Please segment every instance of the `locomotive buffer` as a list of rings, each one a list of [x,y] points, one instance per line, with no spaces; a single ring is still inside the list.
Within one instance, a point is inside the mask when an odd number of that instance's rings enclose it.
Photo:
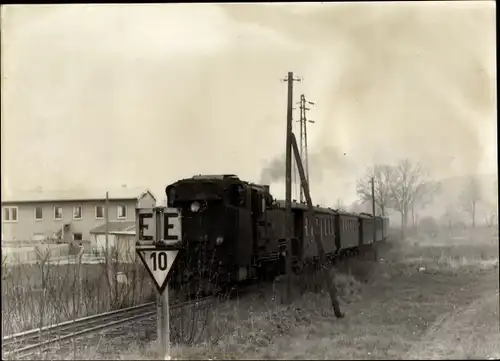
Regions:
[[[179,252],[182,241],[181,216],[181,211],[175,208],[156,207],[152,208],[136,208],[136,252],[150,275],[158,291],[157,304],[158,309],[157,314],[157,324],[158,338],[161,343],[165,359],[169,358],[170,348],[169,305],[168,283],[172,268]]]

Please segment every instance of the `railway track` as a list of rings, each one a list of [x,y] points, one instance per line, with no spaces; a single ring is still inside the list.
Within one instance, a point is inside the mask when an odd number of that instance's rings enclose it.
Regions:
[[[125,323],[155,315],[157,311],[156,308],[156,302],[152,302],[136,306],[114,311],[86,317],[49,326],[19,333],[7,336],[2,339],[2,359],[10,358],[14,356],[17,358],[24,358],[31,355],[38,349],[43,349],[60,342],[68,341],[74,338],[93,334]],[[209,296],[197,300],[178,303],[171,305],[171,309],[178,308],[203,303],[214,298]]]

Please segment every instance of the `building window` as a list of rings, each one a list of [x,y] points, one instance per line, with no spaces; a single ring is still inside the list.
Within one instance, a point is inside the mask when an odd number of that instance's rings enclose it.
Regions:
[[[73,208],[73,218],[76,219],[81,219],[82,217],[82,206],[76,206],[74,207]]]
[[[6,222],[16,222],[18,219],[17,215],[18,211],[18,208],[16,207],[5,207],[3,210],[3,220]]]
[[[35,207],[34,214],[35,212],[35,220],[42,220],[43,218],[43,208],[41,207]]]
[[[4,207],[2,217],[4,222],[17,222],[18,218],[18,207]]]
[[[76,241],[81,241],[83,240],[82,233],[74,233],[73,236],[73,240]]]
[[[127,218],[127,209],[125,205],[118,205],[117,208],[117,218],[119,219],[123,219]]]
[[[103,219],[104,217],[104,207],[102,206],[96,206],[95,209],[95,218],[98,219]]]
[[[58,220],[62,219],[62,207],[59,206],[55,206],[54,209],[54,219]]]

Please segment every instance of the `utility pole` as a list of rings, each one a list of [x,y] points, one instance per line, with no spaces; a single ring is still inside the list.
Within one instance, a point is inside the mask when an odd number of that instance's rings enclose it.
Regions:
[[[312,221],[314,232],[314,237],[321,263],[320,267],[324,281],[329,293],[333,310],[336,317],[341,319],[345,315],[341,312],[338,300],[336,287],[334,283],[334,274],[329,272],[326,263],[327,260],[320,234],[320,228],[319,223],[313,221],[315,218],[315,214],[307,180],[305,174],[295,136],[292,132],[291,139],[292,147],[297,165],[297,166],[301,180],[301,186],[304,191],[308,209],[308,218]]]
[[[315,105],[315,102],[307,101],[304,94],[301,94],[301,100],[297,103],[300,104],[300,120],[297,122],[300,122],[300,155],[302,160],[305,167],[306,178],[309,183],[308,151],[307,148],[307,123],[316,123],[312,120],[308,120],[305,113],[311,109],[306,106],[306,103],[310,105]],[[304,202],[304,192],[302,187],[300,187],[300,202]]]
[[[374,177],[372,177],[371,180],[371,184],[372,204],[373,224],[373,241],[372,245],[373,249],[373,255],[375,260],[379,259],[378,258],[376,242],[376,222],[375,215],[376,217],[375,200],[375,192],[374,181]]]
[[[109,224],[108,226],[109,220],[109,210],[108,212],[109,204],[108,191],[106,191],[105,204],[105,250],[106,262],[106,266],[108,266],[108,258],[109,240],[109,236],[108,238],[109,230]]]
[[[372,213],[375,218],[375,198],[374,181],[374,177],[372,177],[371,180],[371,186],[372,204]]]
[[[291,196],[292,186],[291,182],[292,178],[291,176],[292,162],[292,146],[291,142],[292,137],[293,97],[293,81],[300,81],[300,79],[293,79],[293,72],[288,72],[288,77],[283,81],[287,81],[288,89],[287,112],[286,141],[286,156],[285,179],[285,234],[287,247],[286,254],[287,291],[287,299],[290,303],[292,299],[292,244],[291,240],[292,236],[292,227]]]
[[[109,196],[108,191],[106,191],[105,206],[104,214],[105,218],[105,257],[106,275],[108,283],[110,302],[112,302],[113,298],[112,294],[113,292],[112,276],[111,271],[109,255]]]

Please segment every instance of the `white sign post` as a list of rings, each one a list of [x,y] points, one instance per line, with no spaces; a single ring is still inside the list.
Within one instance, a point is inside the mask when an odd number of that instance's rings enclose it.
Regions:
[[[157,305],[158,307],[158,318],[157,322],[158,338],[161,343],[165,359],[169,359],[170,349],[169,314],[169,303],[168,282],[172,267],[180,251],[179,247],[182,242],[181,214],[180,210],[173,208],[156,207],[147,209],[136,208],[136,252],[150,275],[157,289],[158,293]]]

